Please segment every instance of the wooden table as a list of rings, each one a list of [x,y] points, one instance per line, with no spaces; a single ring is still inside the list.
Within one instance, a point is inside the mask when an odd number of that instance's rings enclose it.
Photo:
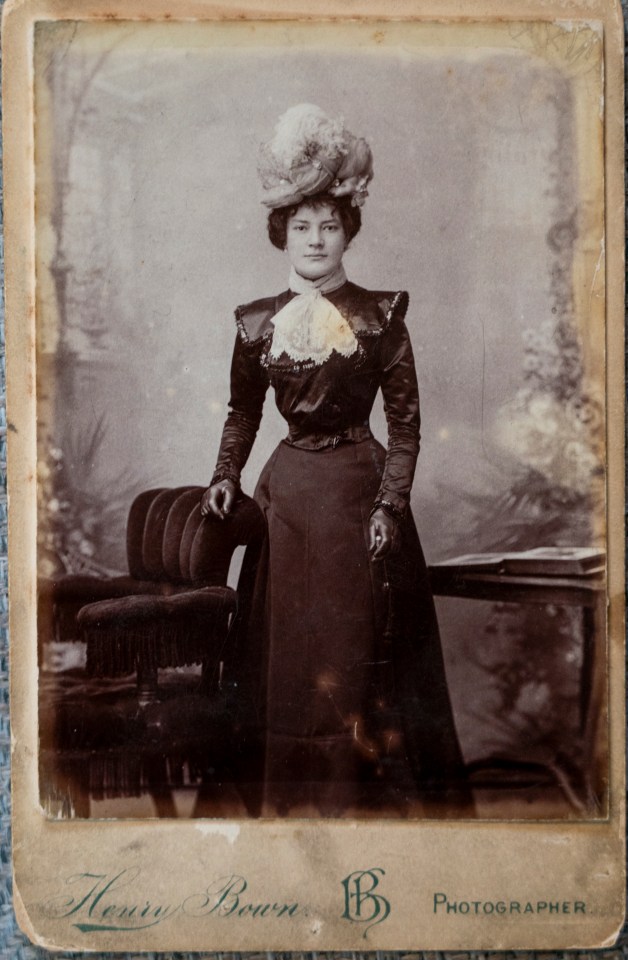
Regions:
[[[595,768],[600,756],[606,757],[606,726],[601,722],[606,699],[606,674],[607,652],[606,629],[606,580],[602,574],[583,576],[512,575],[501,573],[479,572],[476,564],[439,563],[430,565],[429,570],[434,596],[511,603],[553,604],[557,606],[576,606],[582,608],[583,622],[583,659],[580,678],[580,732],[583,739],[583,761],[582,782],[583,804],[588,805],[597,790]]]

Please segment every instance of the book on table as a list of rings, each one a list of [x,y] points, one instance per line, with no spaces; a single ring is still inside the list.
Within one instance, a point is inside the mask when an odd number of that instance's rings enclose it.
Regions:
[[[440,562],[435,567],[451,569],[461,573],[475,573],[528,576],[595,576],[605,569],[605,552],[599,548],[585,547],[538,547],[524,551],[498,553],[494,552],[466,554]]]

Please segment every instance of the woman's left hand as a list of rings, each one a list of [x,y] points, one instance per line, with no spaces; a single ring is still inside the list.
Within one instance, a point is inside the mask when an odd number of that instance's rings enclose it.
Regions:
[[[376,561],[381,560],[398,549],[399,545],[400,534],[397,522],[381,508],[372,513],[369,524],[369,553],[371,560]]]

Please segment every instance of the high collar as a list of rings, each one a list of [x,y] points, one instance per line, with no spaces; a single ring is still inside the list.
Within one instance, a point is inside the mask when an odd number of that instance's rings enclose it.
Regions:
[[[298,274],[295,268],[291,266],[289,281],[289,289],[296,294],[306,294],[318,292],[323,295],[335,291],[344,285],[347,281],[346,273],[341,263],[333,272],[315,280],[308,279]]]

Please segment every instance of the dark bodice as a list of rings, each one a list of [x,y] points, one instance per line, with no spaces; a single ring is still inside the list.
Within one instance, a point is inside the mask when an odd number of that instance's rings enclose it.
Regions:
[[[382,389],[389,434],[385,469],[376,503],[381,503],[394,514],[402,513],[408,504],[419,445],[419,397],[411,345],[404,319],[408,304],[408,294],[369,291],[348,282],[337,290],[326,295],[349,324],[358,342],[358,349],[348,358],[335,353],[322,364],[296,363],[285,354],[278,358],[270,357],[273,332],[272,318],[294,295],[289,290],[276,297],[255,301],[236,310],[238,332],[232,361],[230,411],[225,425],[213,483],[227,477],[238,483],[259,426],[265,395],[269,385],[274,388],[277,407],[289,426],[286,442],[302,448],[314,450],[347,442],[362,442],[371,438],[369,418],[378,389]]]

